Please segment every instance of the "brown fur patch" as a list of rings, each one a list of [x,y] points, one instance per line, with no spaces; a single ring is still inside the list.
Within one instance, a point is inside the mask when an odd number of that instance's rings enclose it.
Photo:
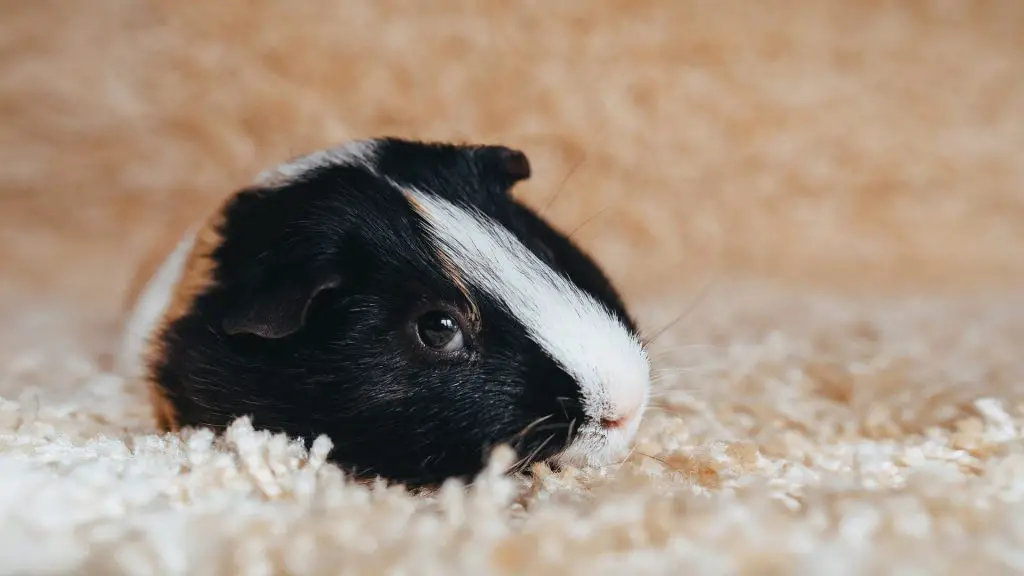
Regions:
[[[123,296],[121,314],[122,323],[127,321],[134,312],[140,298],[146,287],[182,239],[182,230],[175,227],[169,227],[161,230],[161,234],[147,248],[137,263],[131,275]]]
[[[469,304],[470,308],[469,313],[469,320],[478,330],[481,317],[477,303],[476,303],[458,272],[454,264],[441,252],[437,250],[437,256],[445,273],[454,284]]]
[[[440,251],[436,251],[436,255],[441,264],[442,268],[451,281],[453,282],[470,305],[469,320],[476,325],[480,322],[480,315],[478,306],[472,298],[455,265]],[[404,194],[405,197],[416,212],[425,215],[426,213],[425,208],[412,196],[408,194]]]
[[[212,283],[213,264],[210,258],[211,252],[222,242],[218,229],[222,219],[222,210],[216,210],[197,231],[195,241],[186,259],[181,277],[173,289],[170,301],[157,324],[148,335],[143,355],[143,377],[158,429],[165,431],[177,430],[177,414],[172,402],[166,397],[166,392],[155,378],[154,368],[164,357],[162,334],[170,324],[187,313],[195,297]],[[160,251],[146,257],[129,286],[129,301],[133,307],[148,281],[167,257],[180,238],[180,231],[174,243],[161,241]]]

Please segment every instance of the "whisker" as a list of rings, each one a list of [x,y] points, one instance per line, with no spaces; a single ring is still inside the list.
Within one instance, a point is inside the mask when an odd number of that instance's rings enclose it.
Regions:
[[[703,349],[717,352],[726,350],[726,345],[702,344],[687,344],[663,348],[658,348],[650,351],[649,354],[652,359],[666,356],[671,354],[675,354],[692,350]]]
[[[696,375],[695,373],[678,373],[674,374],[660,374],[652,377],[651,382],[652,386],[658,386],[663,395],[673,391],[678,387],[678,383],[692,381]]]
[[[525,427],[522,430],[511,437],[510,440],[513,440],[518,438],[521,440],[527,434],[536,426],[542,422],[554,416],[550,413],[549,415],[541,417],[533,421]]]
[[[675,388],[666,388],[653,390],[652,391],[649,396],[649,400],[658,400],[675,395],[680,393],[679,389]],[[701,390],[702,393],[706,393],[707,391]]]
[[[566,401],[571,401],[571,398],[565,397],[555,397],[556,401],[558,401],[561,408],[565,417],[570,418],[564,404]]]
[[[630,459],[637,450],[639,444],[634,444],[632,448],[625,458],[621,461],[613,474],[613,478],[617,478],[621,472],[624,466]]]
[[[667,468],[675,472],[684,473],[682,469],[673,466],[663,459],[643,452],[637,451],[636,454],[649,458],[656,461],[660,463]]]
[[[727,346],[718,344],[698,343],[691,343],[689,344],[683,344],[669,348],[663,348],[658,351],[660,352],[671,351],[687,349],[698,348],[724,348]]]
[[[722,236],[717,236],[718,242],[715,250],[719,266],[713,267],[711,278],[699,293],[694,302],[678,316],[666,325],[649,336],[645,335],[642,339],[644,342],[644,348],[647,349],[653,346],[659,338],[669,330],[673,326],[694,311],[698,305],[704,301],[715,283],[719,278],[721,271],[721,266],[723,247]],[[704,195],[704,201],[712,202],[714,197],[711,195]]]
[[[658,330],[652,335],[645,338],[648,347],[655,343],[659,337],[666,333],[669,329],[688,316],[695,310],[698,305],[704,301],[710,292],[712,287],[719,278],[717,271],[712,276],[712,277],[702,289],[693,303],[685,309],[669,323]]]
[[[526,456],[522,458],[511,467],[516,470],[516,473],[521,473],[532,461],[536,456],[555,436],[554,433],[546,438],[538,447],[533,450]]]
[[[680,367],[673,367],[655,368],[652,372],[656,374],[670,374],[693,373],[718,369],[722,366],[710,365],[698,365],[700,366]]]
[[[708,399],[712,394],[712,390],[706,389],[697,389],[675,388],[677,389],[666,390],[662,393],[660,393],[655,396],[651,397],[652,405],[667,405],[665,402],[669,400],[674,400],[681,397],[685,400],[691,398],[697,398]],[[670,405],[676,405],[675,401]]]
[[[725,371],[730,367],[726,362],[704,362],[688,366],[667,366],[651,369],[651,378],[660,379],[672,376],[687,375],[706,375],[713,374]]]
[[[666,406],[648,406],[645,412],[659,412],[669,414],[673,414],[677,413],[670,407]]]
[[[630,451],[624,458],[617,462],[613,462],[602,466],[595,468],[599,470],[604,470],[614,466],[618,466],[620,470],[622,466],[629,461],[633,454],[638,448],[638,444],[634,444],[632,449]],[[616,474],[619,472],[617,470]]]
[[[602,209],[592,216],[588,218],[582,223],[578,226],[569,234],[568,234],[567,238],[571,240],[573,236],[586,226],[588,224],[597,218],[611,207],[611,204]]]
[[[665,414],[668,415],[680,416],[687,410],[682,409],[678,406],[651,406],[647,408],[647,411]]]
[[[555,202],[565,189],[565,185],[569,179],[573,176],[576,171],[586,158],[586,151],[584,150],[578,160],[573,165],[570,170],[560,183],[556,193],[551,198],[541,212],[541,216],[543,217]]]
[[[538,433],[540,432],[552,430],[559,430],[568,425],[565,423],[554,423],[536,427],[533,431]]]
[[[706,377],[715,373],[707,372],[681,372],[677,373],[672,373],[660,374],[652,376],[651,381],[652,386],[664,387],[661,389],[667,392],[677,389],[677,383],[682,382],[691,382],[697,379],[697,377]]]

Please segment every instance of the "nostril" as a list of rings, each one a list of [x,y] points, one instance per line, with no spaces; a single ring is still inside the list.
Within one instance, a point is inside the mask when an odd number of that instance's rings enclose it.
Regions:
[[[621,417],[617,418],[603,418],[599,421],[602,428],[609,429],[615,429],[623,427],[627,423],[629,419],[625,417]]]
[[[606,416],[600,420],[601,427],[607,429],[612,430],[616,428],[625,428],[632,421],[634,416],[636,416],[636,410],[631,410],[628,412],[620,412]]]
[[[631,408],[627,410],[616,412],[600,419],[599,423],[601,427],[609,430],[623,428],[625,427],[633,420],[637,413],[637,408]]]

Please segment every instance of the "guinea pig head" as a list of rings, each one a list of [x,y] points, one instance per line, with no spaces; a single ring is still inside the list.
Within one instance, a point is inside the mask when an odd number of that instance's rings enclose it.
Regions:
[[[193,295],[186,308],[156,334],[160,346],[150,365],[150,379],[173,407],[175,425],[224,427],[241,414],[252,416],[254,426],[308,438],[327,433],[333,442],[332,459],[352,472],[421,486],[478,473],[493,446],[508,443],[529,461],[548,460],[564,465],[607,465],[626,455],[648,402],[650,370],[646,351],[619,295],[594,261],[511,194],[511,187],[531,174],[525,154],[502,146],[441,144],[385,138],[356,142],[291,161],[260,176],[255,185],[234,195],[224,206],[207,237],[215,238],[205,255],[211,280]]]

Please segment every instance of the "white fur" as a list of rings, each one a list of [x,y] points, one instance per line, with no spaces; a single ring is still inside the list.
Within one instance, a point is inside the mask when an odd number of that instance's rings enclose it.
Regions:
[[[303,156],[294,158],[289,161],[263,171],[255,179],[255,184],[271,186],[284,184],[305,173],[316,168],[331,165],[364,165],[371,168],[376,149],[376,141],[371,139],[346,142],[333,148],[319,150]]]
[[[436,196],[405,187],[405,191],[431,227],[434,242],[454,264],[467,281],[496,298],[526,329],[529,335],[579,383],[588,422],[580,424],[579,437],[563,456],[563,461],[581,464],[604,464],[623,452],[635,433],[649,397],[650,367],[646,351],[637,338],[602,304],[547,266],[503,226],[480,213],[468,211]],[[616,420],[630,414],[636,415],[622,428],[605,430],[596,423],[603,418]]]
[[[193,230],[184,235],[175,248],[165,259],[161,266],[146,285],[136,302],[122,334],[115,365],[117,372],[127,377],[136,377],[140,375],[143,368],[142,362],[145,345],[170,302],[174,288],[182,276],[187,257],[194,243],[196,231]]]

